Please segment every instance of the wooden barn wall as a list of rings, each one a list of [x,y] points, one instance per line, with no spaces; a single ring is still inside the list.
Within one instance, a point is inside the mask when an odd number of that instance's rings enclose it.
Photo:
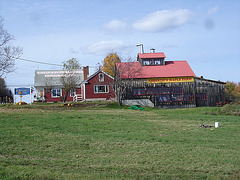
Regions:
[[[220,82],[210,81],[202,79],[195,79],[196,93],[197,94],[206,93],[207,95],[207,99],[205,100],[200,100],[197,98],[196,104],[198,107],[201,106],[216,106],[217,103],[224,101],[225,97],[225,95],[224,84]]]
[[[212,106],[216,106],[216,104],[224,100],[224,84],[220,83],[213,82],[201,79],[201,80],[197,79],[193,82],[171,83],[148,84],[145,79],[139,79],[135,80],[124,80],[124,88],[122,100],[137,99],[148,99],[153,103],[155,107],[160,106],[158,107],[169,106],[180,107],[182,106],[187,107]]]

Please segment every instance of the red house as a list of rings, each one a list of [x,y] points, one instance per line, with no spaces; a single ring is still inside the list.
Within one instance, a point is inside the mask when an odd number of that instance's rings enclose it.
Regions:
[[[114,78],[108,74],[101,70],[99,70],[93,74],[84,81],[83,81],[81,85],[82,99],[87,101],[106,100],[110,100],[115,98],[115,93],[113,88],[114,82]]]
[[[76,70],[76,75],[78,78],[78,85],[75,90],[71,90],[67,97],[66,101],[80,101],[87,100],[85,101],[105,100],[109,100],[115,98],[115,94],[113,88],[114,78],[109,75],[101,70],[99,70],[87,78],[89,72],[87,67],[83,67],[82,69]],[[60,80],[61,77],[64,76],[64,71],[60,71],[54,70],[56,71],[47,70],[49,71],[41,70],[37,70],[35,73],[35,87],[37,92],[35,97],[39,100],[42,100],[46,102],[61,102],[63,97],[65,96],[65,92],[62,84]]]

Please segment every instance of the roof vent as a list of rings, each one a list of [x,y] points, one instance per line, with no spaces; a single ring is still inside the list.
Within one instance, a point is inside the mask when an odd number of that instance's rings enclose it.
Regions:
[[[143,54],[144,54],[143,44],[140,44],[136,45],[137,47],[140,46],[140,53]]]
[[[151,48],[150,51],[151,53],[155,53],[155,49],[153,48]]]

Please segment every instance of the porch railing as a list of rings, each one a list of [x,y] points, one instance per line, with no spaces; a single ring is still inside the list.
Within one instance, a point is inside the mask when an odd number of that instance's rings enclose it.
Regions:
[[[82,101],[83,99],[81,94],[77,94],[73,97],[73,101],[77,102],[78,101]]]

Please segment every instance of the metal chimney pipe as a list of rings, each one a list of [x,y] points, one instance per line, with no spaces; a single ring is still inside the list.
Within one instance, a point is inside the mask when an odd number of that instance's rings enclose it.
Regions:
[[[144,54],[143,44],[140,44],[136,45],[137,47],[140,46],[140,53],[143,54]]]
[[[151,48],[150,51],[151,53],[155,53],[155,49],[153,48]]]

